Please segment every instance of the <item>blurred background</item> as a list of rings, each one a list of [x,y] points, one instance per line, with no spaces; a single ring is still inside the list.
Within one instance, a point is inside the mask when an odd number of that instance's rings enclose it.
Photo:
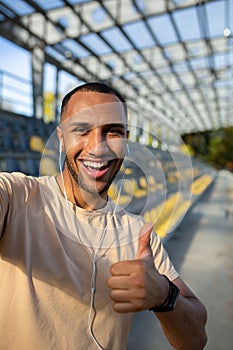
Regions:
[[[211,316],[208,325],[209,340],[206,350],[232,350],[233,318],[232,297],[233,293],[232,256],[228,248],[233,246],[232,240],[233,226],[233,71],[233,0],[29,0],[1,0],[0,8],[0,171],[21,171],[29,175],[55,175],[58,171],[58,147],[55,132],[59,120],[60,106],[63,96],[76,86],[88,81],[101,81],[116,88],[129,102],[130,147],[131,155],[125,162],[109,193],[114,201],[121,186],[120,204],[132,212],[143,216],[146,221],[151,221],[173,258],[176,265],[196,291],[200,289],[200,295],[206,302]],[[129,349],[170,349],[159,328],[149,329],[152,322],[146,314],[136,318],[129,341]],[[218,316],[213,312],[217,301],[221,301]],[[194,261],[197,275],[190,274]],[[147,336],[147,342],[141,343],[146,331],[150,331]],[[212,261],[219,261],[213,270]],[[216,275],[221,275],[223,279],[216,281]],[[208,290],[206,275],[210,278]],[[121,187],[123,173],[125,181]]]
[[[137,150],[130,162],[123,164],[126,182],[120,204],[129,204],[127,209],[138,214],[143,214],[146,220],[157,221],[158,213],[161,218],[155,228],[160,235],[164,236],[174,228],[190,207],[212,182],[216,175],[215,169],[226,169],[233,172],[233,27],[233,0],[192,1],[170,0],[117,0],[98,1],[72,0],[68,1],[56,0],[47,1],[39,0],[3,0],[0,5],[1,50],[0,63],[0,126],[2,130],[0,140],[0,171],[14,171],[19,170],[31,175],[54,175],[58,170],[56,135],[51,138],[58,122],[62,97],[74,87],[88,81],[101,81],[113,86],[121,92],[129,103],[129,116],[130,140],[148,148],[150,152],[144,153],[142,148]],[[116,198],[119,187],[114,184],[111,189],[111,196]],[[149,192],[151,199],[148,207],[143,206]],[[182,193],[178,186],[185,187]]]

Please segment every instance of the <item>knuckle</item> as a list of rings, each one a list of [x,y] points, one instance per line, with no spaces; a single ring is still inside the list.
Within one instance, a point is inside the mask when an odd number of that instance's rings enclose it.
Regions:
[[[114,302],[115,298],[115,295],[113,291],[111,291],[110,294],[111,301],[112,299]]]
[[[135,271],[135,272],[132,277],[132,282],[135,287],[140,288],[145,288],[146,282],[146,276],[144,272],[144,270],[138,270],[140,271]]]
[[[137,281],[137,286],[140,288],[145,288],[145,280],[144,276],[138,276],[137,280],[136,283]]]
[[[112,288],[112,278],[111,277],[107,279],[107,286],[110,288]]]
[[[139,275],[135,274],[132,278],[132,282],[131,280],[133,286],[135,287],[133,288],[143,288],[144,286],[144,282],[143,278]]]
[[[116,269],[115,265],[113,265],[110,267],[110,271],[111,275],[114,275]]]

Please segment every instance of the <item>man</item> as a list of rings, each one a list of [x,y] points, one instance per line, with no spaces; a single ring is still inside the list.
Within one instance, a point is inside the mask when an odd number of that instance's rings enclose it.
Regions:
[[[0,177],[0,230],[1,234],[0,249],[1,256],[0,265],[1,274],[0,285],[1,315],[0,337],[1,349],[62,349],[108,349],[121,350],[126,348],[133,313],[142,310],[151,309],[159,320],[168,340],[175,349],[199,350],[204,348],[206,340],[205,328],[206,318],[206,309],[178,275],[164,250],[158,237],[152,230],[152,225],[143,223],[142,219],[127,213],[108,198],[107,191],[118,171],[127,152],[127,109],[124,98],[115,90],[101,83],[88,83],[73,90],[62,100],[61,123],[58,130],[60,157],[62,151],[66,155],[64,168],[58,176],[35,178],[18,173],[12,174],[3,173]]]

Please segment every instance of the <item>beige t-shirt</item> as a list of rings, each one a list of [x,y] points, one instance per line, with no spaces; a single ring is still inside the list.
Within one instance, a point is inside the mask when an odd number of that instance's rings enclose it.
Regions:
[[[55,177],[34,178],[18,173],[9,174],[1,172],[0,177],[0,307],[0,350],[75,350],[98,349],[89,329],[88,323],[91,295],[91,280],[93,269],[93,257],[96,256],[96,267],[94,305],[90,320],[93,335],[103,349],[125,350],[133,314],[118,314],[113,309],[106,281],[110,274],[110,266],[117,261],[134,259],[137,254],[139,233],[143,223],[142,219],[115,206],[110,199],[105,208],[95,211],[87,211],[66,202],[57,184]],[[165,274],[173,281],[178,275],[165,252],[157,235],[153,233],[151,243],[156,267],[161,274]]]

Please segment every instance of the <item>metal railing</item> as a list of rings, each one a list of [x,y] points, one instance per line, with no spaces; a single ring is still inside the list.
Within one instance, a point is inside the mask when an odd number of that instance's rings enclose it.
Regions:
[[[33,116],[33,108],[32,87],[32,81],[21,77],[17,75],[4,70],[0,70],[0,109],[12,112],[29,116]]]

